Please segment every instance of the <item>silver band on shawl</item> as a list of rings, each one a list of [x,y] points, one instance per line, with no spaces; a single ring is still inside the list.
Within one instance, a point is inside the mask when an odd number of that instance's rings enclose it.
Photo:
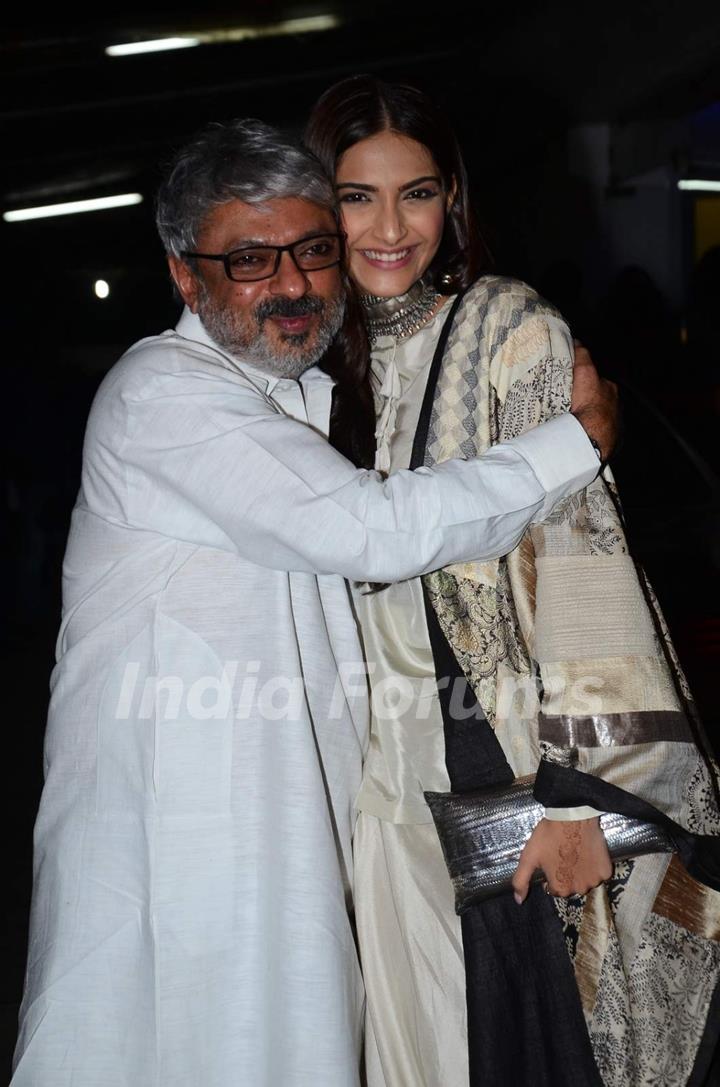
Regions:
[[[671,742],[694,743],[694,738],[685,714],[680,711],[649,711],[586,716],[561,716],[539,715],[539,740],[553,745],[590,748],[633,745],[654,742]]]

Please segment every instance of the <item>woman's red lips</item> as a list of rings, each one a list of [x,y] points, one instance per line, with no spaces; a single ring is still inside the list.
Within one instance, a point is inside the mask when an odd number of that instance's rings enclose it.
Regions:
[[[416,245],[390,250],[361,249],[360,252],[364,259],[375,268],[390,271],[405,268],[413,257]]]

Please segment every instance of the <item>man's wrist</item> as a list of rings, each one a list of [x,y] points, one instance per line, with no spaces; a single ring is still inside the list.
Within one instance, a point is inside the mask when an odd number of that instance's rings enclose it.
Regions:
[[[604,456],[602,447],[590,431],[587,424],[587,413],[580,411],[571,411],[571,413],[578,421],[583,428],[587,438],[591,445],[598,459],[601,468],[605,466],[606,460]]]
[[[588,435],[588,438],[596,454],[601,465],[602,466],[604,462],[601,448],[599,444],[592,436]]]

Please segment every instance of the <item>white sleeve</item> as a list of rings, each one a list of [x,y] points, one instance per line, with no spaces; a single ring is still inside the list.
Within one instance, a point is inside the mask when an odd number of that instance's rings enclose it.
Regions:
[[[571,808],[545,808],[545,818],[551,821],[578,821],[599,816],[603,813],[588,805]]]
[[[538,523],[547,518],[558,501],[558,494],[567,486],[568,458],[579,457],[578,469],[589,471],[594,479],[601,466],[597,455],[581,424],[571,414],[562,414],[507,442],[528,458],[548,496],[531,522]]]
[[[96,512],[143,529],[200,545],[232,550],[253,562],[277,569],[340,574],[351,579],[391,583],[457,562],[501,556],[515,547],[533,517],[542,516],[554,503],[588,484],[598,471],[597,458],[576,419],[567,415],[469,461],[452,460],[433,468],[399,472],[384,480],[378,473],[355,468],[310,427],[273,410],[257,392],[199,371],[172,376],[152,386],[153,394],[132,398],[118,384],[91,412],[85,448],[83,488],[86,503]]]

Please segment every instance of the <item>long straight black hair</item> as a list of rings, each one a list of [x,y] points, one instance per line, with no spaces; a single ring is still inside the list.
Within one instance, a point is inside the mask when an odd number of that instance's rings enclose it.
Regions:
[[[375,408],[370,369],[370,349],[364,323],[361,303],[356,288],[344,269],[345,312],[342,326],[326,353],[318,365],[334,379],[328,438],[331,444],[358,467],[372,468],[375,460]]]
[[[424,277],[442,294],[453,294],[468,287],[491,264],[470,206],[467,173],[455,134],[445,117],[424,93],[409,85],[386,83],[368,75],[357,75],[334,84],[318,100],[312,111],[305,131],[304,142],[321,162],[330,177],[334,178],[341,155],[358,142],[387,131],[415,140],[428,150],[437,166],[445,192],[454,194],[440,246]],[[370,423],[368,412],[374,413],[369,364],[364,374],[355,366],[356,384],[350,388],[346,381],[335,388],[329,435],[332,444],[359,464],[369,467],[374,459],[374,422]],[[360,309],[351,289],[348,296],[354,313]]]

